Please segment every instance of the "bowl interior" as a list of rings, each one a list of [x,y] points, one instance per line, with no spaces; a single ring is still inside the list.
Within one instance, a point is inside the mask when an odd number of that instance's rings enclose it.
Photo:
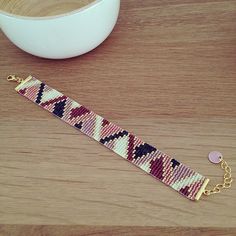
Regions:
[[[67,13],[78,9],[90,4],[94,2],[96,2],[96,0],[9,0],[0,0],[0,10],[4,11],[8,13],[23,16],[38,17],[53,16]]]

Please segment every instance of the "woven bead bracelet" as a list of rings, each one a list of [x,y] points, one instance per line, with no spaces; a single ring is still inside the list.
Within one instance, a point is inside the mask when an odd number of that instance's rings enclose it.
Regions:
[[[202,194],[209,195],[221,192],[222,189],[230,188],[233,180],[231,176],[231,170],[227,163],[219,152],[214,151],[209,154],[209,160],[214,163],[221,163],[221,168],[225,171],[223,184],[218,184],[210,190],[206,189],[209,179],[193,170],[180,162],[147,143],[143,142],[141,139],[100,116],[49,86],[32,76],[22,79],[14,75],[9,75],[7,81],[15,81],[20,84],[14,89],[20,94],[51,113],[62,120],[106,147],[155,178],[178,192],[183,196],[191,200],[199,200]]]

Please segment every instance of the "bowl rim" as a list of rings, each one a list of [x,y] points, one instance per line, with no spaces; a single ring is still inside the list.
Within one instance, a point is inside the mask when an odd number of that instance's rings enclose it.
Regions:
[[[48,16],[35,16],[37,17],[31,16],[26,16],[10,13],[0,9],[0,14],[4,15],[8,17],[21,19],[30,20],[50,20],[64,17],[74,15],[80,13],[82,13],[91,9],[99,5],[103,2],[108,1],[115,1],[113,0],[94,0],[94,2],[92,2],[85,6],[68,12],[56,15]]]

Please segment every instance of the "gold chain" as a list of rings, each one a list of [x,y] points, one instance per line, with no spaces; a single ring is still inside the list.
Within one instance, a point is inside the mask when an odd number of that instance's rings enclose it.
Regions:
[[[17,83],[21,83],[25,80],[24,79],[19,77],[15,75],[10,75],[7,77],[7,81],[16,81]]]
[[[227,189],[231,187],[231,183],[233,182],[233,179],[231,175],[231,169],[225,160],[222,157],[221,163],[221,167],[225,172],[223,180],[223,183],[217,184],[216,184],[214,188],[210,189],[206,189],[203,194],[208,196],[213,194],[220,193],[222,189]]]

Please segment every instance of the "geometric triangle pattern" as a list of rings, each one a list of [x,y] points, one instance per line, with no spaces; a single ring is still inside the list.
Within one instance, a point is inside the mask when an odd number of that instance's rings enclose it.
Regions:
[[[204,183],[206,178],[198,173],[152,146],[144,142],[139,138],[109,121],[96,114],[95,113],[54,89],[50,87],[33,77],[31,79],[26,81],[18,86],[16,89],[18,93],[32,101],[67,123],[111,150],[160,181],[177,191],[184,196],[191,200],[195,200],[197,194]]]

